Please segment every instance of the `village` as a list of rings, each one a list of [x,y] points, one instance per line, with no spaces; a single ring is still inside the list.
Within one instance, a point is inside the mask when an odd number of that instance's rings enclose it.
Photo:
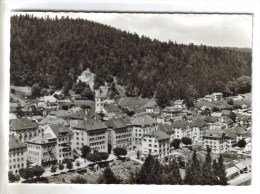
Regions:
[[[31,93],[31,88],[11,86],[10,101],[9,130],[9,182],[24,182],[28,181],[21,171],[27,168],[40,167],[44,169],[41,176],[51,183],[73,183],[73,177],[82,176],[90,183],[96,183],[104,164],[110,166],[114,173],[122,179],[127,179],[131,171],[141,167],[148,155],[155,157],[162,163],[166,162],[172,158],[177,158],[183,161],[184,166],[192,156],[192,151],[196,150],[199,158],[204,159],[206,155],[206,150],[211,149],[212,159],[216,158],[221,154],[224,159],[227,180],[230,185],[250,184],[251,176],[251,93],[234,96],[223,97],[223,93],[213,93],[195,100],[193,108],[187,108],[185,100],[179,99],[172,100],[171,105],[164,108],[159,107],[155,99],[136,97],[122,97],[115,100],[109,98],[109,87],[101,86],[95,90],[94,100],[89,100],[75,94],[65,98],[61,90],[51,94],[32,99],[28,97]],[[90,148],[88,156],[84,156],[85,149]],[[184,178],[185,170],[180,168],[181,176]],[[16,180],[17,175],[21,176]]]

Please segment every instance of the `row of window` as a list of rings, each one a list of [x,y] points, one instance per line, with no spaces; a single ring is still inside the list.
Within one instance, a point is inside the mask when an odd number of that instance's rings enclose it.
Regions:
[[[88,145],[93,146],[105,144],[105,141],[102,141],[100,142],[91,143]]]
[[[35,151],[28,150],[28,154],[30,155],[39,156],[41,154],[39,152]]]
[[[17,161],[18,162],[22,161],[23,163],[24,159],[25,158],[21,158],[21,161],[20,158],[18,158],[14,159],[13,160],[11,159],[9,160],[10,164],[12,161],[15,162]]]
[[[13,167],[15,170],[16,167],[19,168],[21,167],[22,169],[24,166],[23,162],[20,166],[20,164],[14,165],[12,166],[11,164],[9,167],[10,171]]]
[[[89,141],[93,141],[103,139],[105,139],[105,136],[97,136],[99,137],[91,138],[90,137]]]
[[[9,157],[13,156],[13,157],[21,155],[22,157],[24,153],[25,152],[16,152],[18,153],[13,153],[12,156],[10,152]]]

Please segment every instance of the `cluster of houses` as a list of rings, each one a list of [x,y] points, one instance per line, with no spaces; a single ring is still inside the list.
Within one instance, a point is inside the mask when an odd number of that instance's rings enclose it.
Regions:
[[[9,169],[16,175],[20,168],[24,168],[28,165],[36,165],[47,166],[51,164],[64,162],[80,155],[82,146],[87,145],[93,150],[108,152],[108,148],[122,147],[128,150],[140,151],[141,157],[145,158],[149,154],[161,159],[169,155],[171,151],[170,144],[174,139],[181,139],[186,136],[191,139],[193,144],[201,145],[203,148],[210,147],[214,153],[218,154],[226,151],[233,147],[241,139],[250,138],[251,120],[252,119],[234,121],[224,114],[217,114],[213,116],[209,114],[205,114],[205,105],[193,110],[188,110],[185,104],[184,100],[177,100],[170,106],[160,109],[155,101],[148,101],[131,116],[127,115],[123,110],[129,107],[123,107],[117,102],[108,99],[108,93],[109,91],[107,87],[100,87],[95,93],[95,101],[89,102],[88,106],[83,107],[75,103],[66,110],[62,110],[60,104],[66,102],[57,99],[53,96],[46,96],[39,99],[36,105],[39,108],[43,109],[43,115],[33,115],[20,118],[14,118],[10,119],[9,124],[10,137],[9,142]],[[211,101],[223,101],[222,93],[214,93]],[[243,111],[241,114],[237,113],[237,119],[246,117]],[[209,106],[209,113],[214,113]]]

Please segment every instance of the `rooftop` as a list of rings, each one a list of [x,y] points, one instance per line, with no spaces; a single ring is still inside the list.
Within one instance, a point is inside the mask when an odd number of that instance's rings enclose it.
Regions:
[[[156,138],[158,140],[168,139],[171,137],[164,132],[160,130],[154,130],[156,131],[152,131],[144,135],[144,137],[148,136]]]
[[[27,118],[17,118],[19,119],[15,119],[11,120],[9,126],[10,130],[15,130],[15,131],[24,129],[28,129],[35,128],[37,127],[37,123],[32,121]]]
[[[73,135],[73,132],[67,127],[62,124],[56,124],[48,126],[50,127],[57,137],[61,135],[60,133],[65,133],[66,131],[69,135]]]
[[[101,129],[105,129],[108,127],[105,124],[100,121],[93,119],[89,119],[87,120],[79,121],[76,126],[73,127],[75,128],[82,129],[88,131]]]
[[[144,116],[137,117],[133,120],[132,121],[131,123],[134,125],[141,126],[151,126],[158,123],[157,122],[157,121],[152,118],[152,117],[148,115],[144,115]]]
[[[105,104],[104,106],[104,109],[108,112],[121,112],[120,108],[115,104],[113,103],[109,104]]]
[[[174,131],[174,129],[172,125],[166,124],[160,124],[158,127],[160,128],[158,129],[168,134],[169,133],[175,132]]]
[[[111,119],[107,121],[106,120],[106,125],[111,128],[116,129],[124,128],[129,125],[131,125],[131,122],[126,118],[115,118]]]
[[[9,136],[9,150],[14,149],[27,147],[26,144],[18,140],[14,137],[10,135]]]

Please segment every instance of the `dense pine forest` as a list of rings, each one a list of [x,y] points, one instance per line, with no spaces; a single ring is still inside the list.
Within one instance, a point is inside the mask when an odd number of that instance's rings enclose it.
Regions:
[[[188,45],[178,44],[175,42],[161,42],[144,36],[140,37],[138,35],[116,29],[112,27],[83,19],[57,18],[38,18],[27,15],[11,16],[11,61],[10,74],[11,84],[22,86],[38,84],[41,88],[72,89],[79,75],[87,68],[96,74],[95,81],[95,89],[106,81],[110,82],[112,77],[116,77],[118,84],[125,85],[128,96],[156,97],[160,105],[165,105],[173,98],[178,98],[193,99],[214,92],[222,92],[226,95],[230,95],[239,92],[249,92],[251,89],[251,68],[252,54],[250,49],[235,49],[229,48],[211,47],[203,45],[197,46],[191,43]]]

